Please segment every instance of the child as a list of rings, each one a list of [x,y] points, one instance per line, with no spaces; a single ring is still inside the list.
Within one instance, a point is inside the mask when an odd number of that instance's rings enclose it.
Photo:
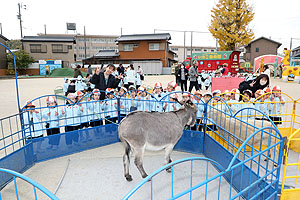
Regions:
[[[75,93],[76,92],[75,87],[76,79],[70,79],[70,83],[67,91],[67,95],[70,93]]]
[[[136,89],[138,90],[138,89],[142,84],[141,78],[139,73],[136,73],[135,80]]]
[[[118,118],[118,112],[117,108],[118,104],[116,99],[115,99],[113,94],[114,92],[115,91],[111,88],[107,88],[106,91],[107,98],[103,104],[104,115],[106,120],[105,123],[106,124],[116,123]]]
[[[68,78],[64,78],[64,82],[65,80],[64,84],[63,91],[66,97],[67,95],[69,84]]]
[[[238,110],[245,108],[254,108],[254,106],[252,102],[251,103],[250,99],[252,95],[252,91],[250,90],[245,90],[243,93],[243,95],[242,100],[243,104],[239,104],[239,108]],[[241,111],[238,115],[241,119],[245,120],[254,118],[255,116],[254,117],[255,113],[253,109],[252,111],[251,109],[249,110],[245,110]],[[259,113],[256,114],[259,115]]]
[[[138,101],[137,110],[146,111],[151,111],[150,107],[150,103],[149,98],[147,94],[146,89],[142,86],[138,88]]]
[[[209,76],[207,76],[204,82],[204,86],[207,91],[210,85],[210,83]]]
[[[191,127],[191,130],[197,131],[197,129],[200,131],[202,131],[203,126],[202,121],[203,117],[204,109],[205,106],[203,101],[201,100],[201,96],[202,96],[200,91],[195,91],[194,95],[197,97],[194,97],[193,103],[197,106],[198,110],[196,114],[196,122],[195,126]]]
[[[169,102],[165,103],[163,109],[166,112],[175,111],[177,110],[182,106],[177,102],[178,96],[176,93],[171,93],[173,94],[170,94]]]
[[[73,144],[78,144],[78,142],[79,136],[77,131],[80,127],[80,115],[83,110],[83,107],[81,107],[73,102],[77,101],[76,100],[76,94],[74,93],[69,93],[67,97],[68,99],[67,105],[65,107],[62,113],[64,116],[65,114],[65,133],[67,133],[66,136],[66,144],[69,148],[71,145],[73,141],[75,143]],[[66,132],[70,132],[73,131],[75,132],[69,134]]]
[[[126,97],[127,89],[125,87],[121,87],[118,93],[118,97],[120,98],[120,119],[122,120],[126,115],[126,102],[127,104]]]
[[[164,96],[163,101],[169,101],[169,94],[174,91],[175,91],[176,87],[177,87],[177,83],[173,81],[172,81],[168,83],[167,87],[167,91],[166,91]]]
[[[60,123],[59,121],[63,114],[63,110],[62,109],[58,109],[57,105],[57,101],[55,97],[54,96],[50,96],[46,98],[46,100],[47,108],[44,109],[42,113],[43,118],[45,119],[47,123],[46,126],[47,130],[47,134],[48,136],[61,133],[60,132]],[[51,137],[49,139],[49,144],[50,144],[49,148],[57,149],[59,144],[60,139],[58,136],[58,139]]]
[[[83,91],[86,85],[82,80],[82,78],[80,75],[77,77],[77,81],[75,85],[75,91]]]
[[[199,86],[199,90],[202,90],[202,74],[200,73],[197,78],[198,86]]]
[[[281,94],[281,90],[280,86],[277,85],[273,87],[272,91],[270,109],[270,118],[274,123],[275,125],[282,124],[282,119],[281,115],[284,114],[283,109],[283,108],[285,105],[285,101],[284,96],[283,98]]]
[[[129,85],[129,94],[130,96],[126,103],[126,109],[130,112],[137,110],[137,93],[135,88],[132,84],[130,87]]]
[[[23,113],[24,129],[24,133],[26,138],[29,139],[33,139],[41,137],[43,137],[44,132],[42,126],[42,121],[41,123],[42,117],[39,112],[35,110],[35,105],[33,102],[27,101],[26,101],[24,109],[25,112]]]
[[[163,102],[159,101],[163,98],[161,94],[162,92],[162,84],[160,82],[156,82],[158,83],[155,83],[154,87],[153,96],[154,97],[152,101],[153,101],[152,110],[152,111],[157,112],[162,112],[163,110]]]
[[[185,102],[186,102],[191,99],[190,96],[190,94],[188,93],[183,93],[182,96],[182,101]]]
[[[268,87],[263,90],[264,94],[262,97],[262,101],[264,102],[262,105],[262,111],[267,115],[269,115],[271,107],[270,104],[271,106],[271,89]]]
[[[207,91],[203,93],[203,97],[204,103],[207,103],[212,97],[213,96],[211,92]]]
[[[99,90],[98,89],[94,89],[91,95],[92,100],[87,100],[90,102],[87,105],[87,107],[89,110],[91,114],[90,115],[90,126],[93,127],[104,125],[103,124],[101,116],[102,110],[102,105],[103,101],[100,101],[100,95],[101,95]]]
[[[80,91],[77,91],[76,94],[77,99],[76,100],[77,104],[81,107],[79,108],[83,108],[81,112],[80,113],[80,129],[87,128],[89,127],[89,115],[87,106],[87,102],[83,102],[84,98],[81,98],[85,95]]]

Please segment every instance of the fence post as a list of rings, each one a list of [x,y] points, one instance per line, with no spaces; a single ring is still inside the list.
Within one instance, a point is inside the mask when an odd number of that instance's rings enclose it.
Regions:
[[[295,121],[296,113],[296,103],[297,103],[295,99],[293,102],[292,117],[291,122],[292,120],[291,129],[290,135],[293,134],[294,130]]]
[[[117,105],[118,111],[118,124],[119,124],[121,120],[120,111],[120,98],[122,97],[117,96],[117,103],[118,107]]]

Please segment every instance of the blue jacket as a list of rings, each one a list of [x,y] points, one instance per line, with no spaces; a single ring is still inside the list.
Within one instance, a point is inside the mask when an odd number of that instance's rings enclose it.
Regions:
[[[60,126],[60,117],[61,119],[63,117],[62,113],[62,109],[58,107],[48,107],[44,109],[42,113],[42,117],[44,118],[46,123],[49,123],[49,128],[56,128]],[[56,117],[56,113],[58,114]],[[50,112],[50,116],[49,114]]]
[[[74,105],[67,105],[64,107],[65,117],[65,126],[76,126],[80,125],[80,106],[76,104]]]
[[[108,117],[114,118],[112,117],[117,117],[118,115],[118,107],[117,100],[115,99],[105,99],[103,104],[104,116],[106,117],[110,116]]]
[[[28,111],[27,111],[23,113],[23,117],[25,133],[25,138],[30,137],[30,131],[31,133],[31,137],[37,137],[43,135],[44,131],[42,125],[42,117],[41,113],[34,113],[36,112],[31,113]]]
[[[92,101],[88,102],[87,107],[89,110],[90,115],[90,119],[91,121],[95,120],[99,120],[102,119],[102,116],[101,116],[103,112],[102,109],[103,111],[103,101],[97,100],[99,101]]]

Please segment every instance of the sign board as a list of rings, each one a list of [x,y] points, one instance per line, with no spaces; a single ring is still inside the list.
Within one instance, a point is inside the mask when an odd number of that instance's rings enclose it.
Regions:
[[[39,60],[39,65],[40,75],[50,75],[51,71],[57,68],[62,68],[62,61],[60,60]]]
[[[67,23],[67,30],[76,30],[76,23]]]
[[[192,59],[195,60],[229,60],[230,56],[231,55],[233,51],[221,51],[217,52],[209,52],[193,53],[192,55]],[[236,59],[237,61],[237,56]]]

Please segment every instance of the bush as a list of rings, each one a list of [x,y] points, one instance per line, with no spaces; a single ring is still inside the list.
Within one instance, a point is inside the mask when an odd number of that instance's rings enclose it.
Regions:
[[[22,50],[14,52],[14,53],[16,60],[16,67],[18,71],[23,71],[24,68],[25,72],[27,68],[28,70],[29,65],[34,62],[34,59],[26,52]],[[14,69],[14,61],[13,57],[9,52],[7,56],[8,64],[8,69]]]

